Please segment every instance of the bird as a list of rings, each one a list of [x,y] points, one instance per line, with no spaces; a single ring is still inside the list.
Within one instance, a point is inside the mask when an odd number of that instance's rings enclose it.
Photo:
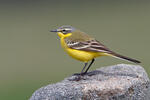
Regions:
[[[135,59],[124,56],[117,53],[111,50],[94,38],[90,36],[84,32],[69,25],[64,25],[56,29],[49,31],[52,32],[56,32],[58,35],[59,36],[61,45],[68,54],[69,55],[73,58],[78,60],[82,62],[84,62],[84,66],[80,73],[75,73],[78,75],[85,75],[88,71],[92,64],[94,63],[95,59],[95,58],[105,56],[109,56],[125,60],[135,63],[141,63],[141,62]],[[90,63],[88,62],[90,61]],[[88,64],[89,63],[89,66]]]

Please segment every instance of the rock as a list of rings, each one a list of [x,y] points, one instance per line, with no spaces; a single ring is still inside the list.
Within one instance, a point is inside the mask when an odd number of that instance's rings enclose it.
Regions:
[[[150,81],[143,67],[136,65],[119,64],[113,66],[105,67],[89,72],[85,75],[81,77],[74,75],[64,79],[64,80],[55,84],[51,84],[41,88],[35,91],[31,97],[30,100],[150,100]]]

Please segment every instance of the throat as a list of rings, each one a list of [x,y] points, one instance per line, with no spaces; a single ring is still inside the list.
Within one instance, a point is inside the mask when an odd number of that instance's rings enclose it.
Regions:
[[[67,43],[66,45],[65,41],[63,37],[60,39],[61,45],[64,49],[68,48]]]

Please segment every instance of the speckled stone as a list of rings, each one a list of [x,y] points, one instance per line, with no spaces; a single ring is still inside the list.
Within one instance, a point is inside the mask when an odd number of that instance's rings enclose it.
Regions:
[[[55,84],[51,84],[43,87],[35,91],[31,97],[30,100],[150,100],[150,81],[143,67],[137,65],[117,64],[119,65],[110,66],[101,68],[87,73],[87,75],[80,77],[76,75],[74,75],[64,79],[64,80]]]

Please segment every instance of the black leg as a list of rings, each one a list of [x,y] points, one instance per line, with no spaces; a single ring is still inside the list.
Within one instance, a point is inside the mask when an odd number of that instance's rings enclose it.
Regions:
[[[85,63],[85,64],[81,72],[81,74],[84,73],[84,69],[85,69],[88,63]]]
[[[85,75],[89,69],[95,60],[96,59],[92,59],[92,60],[88,67],[84,73]]]
[[[88,63],[85,63],[85,64],[81,72],[82,73],[76,73],[72,75],[83,75],[84,73],[84,71]]]

